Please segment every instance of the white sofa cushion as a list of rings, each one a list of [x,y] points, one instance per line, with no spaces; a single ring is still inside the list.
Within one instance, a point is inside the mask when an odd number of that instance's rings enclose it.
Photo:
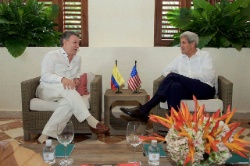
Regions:
[[[47,101],[37,98],[33,98],[32,100],[31,98],[30,105],[30,110],[37,111],[53,111],[57,108],[58,104],[59,103],[51,101]]]
[[[217,99],[200,100],[198,100],[198,103],[200,106],[205,105],[205,111],[208,112],[216,112],[219,108],[222,112],[223,110],[223,101],[219,99],[215,98]],[[182,102],[188,106],[189,110],[189,111],[193,112],[195,107],[194,102],[193,100],[181,100],[181,102]],[[167,102],[161,102],[160,104],[160,108],[168,109],[168,107]]]
[[[48,101],[43,100],[38,98],[33,98],[32,100],[31,98],[30,105],[30,110],[37,111],[53,111],[57,108],[58,104],[58,102]],[[82,97],[84,102],[88,109],[90,109],[90,103],[89,105],[90,98],[90,94],[86,95],[83,95]]]
[[[38,98],[33,98],[32,100],[31,98],[30,105],[30,110],[37,111],[53,111],[57,108],[58,104],[58,102],[48,101],[43,100]],[[89,93],[90,91],[90,87],[91,81],[95,78],[95,74],[91,72],[87,73],[87,89]],[[82,97],[84,102],[88,109],[90,109],[90,102],[89,104],[90,98],[90,94],[86,95],[83,95]]]
[[[208,112],[214,112],[218,111],[219,108],[221,112],[222,110],[223,112],[223,101],[219,99],[210,99],[206,100],[198,100],[198,104],[201,106],[204,105],[205,107],[205,111]],[[195,105],[193,100],[182,100],[183,103],[187,105],[190,111],[193,112],[195,108]]]

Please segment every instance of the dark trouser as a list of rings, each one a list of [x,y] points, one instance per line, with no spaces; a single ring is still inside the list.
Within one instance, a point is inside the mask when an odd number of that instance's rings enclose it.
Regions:
[[[177,112],[180,105],[180,101],[183,99],[192,99],[193,95],[198,99],[210,99],[214,97],[215,93],[215,88],[208,85],[208,84],[204,83],[199,80],[186,77],[179,74],[173,73],[171,73],[166,76],[161,84],[155,94],[150,101],[140,107],[142,113],[147,114],[149,113],[151,109],[161,102],[163,102],[167,101],[168,105],[169,108],[174,107]]]

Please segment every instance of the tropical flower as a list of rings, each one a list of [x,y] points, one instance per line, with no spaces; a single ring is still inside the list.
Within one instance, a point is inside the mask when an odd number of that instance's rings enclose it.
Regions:
[[[247,157],[249,151],[245,149],[250,143],[250,142],[244,140],[239,138],[239,137],[246,128],[243,128],[237,132],[235,130],[240,124],[240,122],[233,123],[229,124],[230,121],[234,114],[236,109],[231,111],[229,105],[225,114],[221,115],[220,109],[214,113],[210,116],[204,109],[204,105],[199,107],[196,97],[193,97],[195,104],[195,109],[192,115],[189,110],[185,104],[181,102],[181,108],[178,112],[173,108],[171,108],[171,113],[164,118],[156,115],[149,115],[150,120],[156,123],[159,123],[168,128],[169,128],[168,134],[164,137],[159,135],[155,133],[149,136],[141,136],[145,140],[150,140],[155,139],[161,141],[166,141],[167,145],[167,150],[171,158],[179,165],[206,165],[215,163],[218,164],[223,164],[232,156],[232,152],[236,153],[243,157]]]

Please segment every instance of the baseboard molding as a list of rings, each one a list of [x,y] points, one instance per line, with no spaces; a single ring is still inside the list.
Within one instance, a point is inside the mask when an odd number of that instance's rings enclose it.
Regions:
[[[237,120],[248,120],[250,116],[250,112],[249,111],[245,112],[247,111],[237,111],[237,109],[233,117],[232,118],[232,119]]]
[[[0,111],[0,119],[7,118],[22,118],[22,112],[20,111]]]

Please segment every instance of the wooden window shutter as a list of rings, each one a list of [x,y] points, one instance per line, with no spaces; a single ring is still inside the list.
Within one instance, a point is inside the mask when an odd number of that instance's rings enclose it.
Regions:
[[[70,31],[74,31],[78,33],[79,33],[81,40],[81,46],[88,46],[88,42],[87,21],[87,0],[63,0],[62,3],[62,13],[63,17],[61,30],[62,32],[70,30]],[[60,26],[59,29],[60,31]]]
[[[155,0],[155,25],[154,44],[156,46],[168,46],[173,40],[173,35],[178,32],[179,32],[178,28],[176,28],[170,25],[167,20],[166,13],[170,10],[175,8],[179,8],[181,4],[180,1],[181,0]]]
[[[89,45],[88,38],[88,0],[50,0],[52,1],[46,0],[37,0],[40,2],[44,2],[44,3],[49,5],[53,3],[54,4],[58,4],[60,9],[58,18],[56,21],[58,24],[58,31],[62,32],[67,31],[72,31],[77,32],[80,36],[81,41],[80,46],[87,46]]]

